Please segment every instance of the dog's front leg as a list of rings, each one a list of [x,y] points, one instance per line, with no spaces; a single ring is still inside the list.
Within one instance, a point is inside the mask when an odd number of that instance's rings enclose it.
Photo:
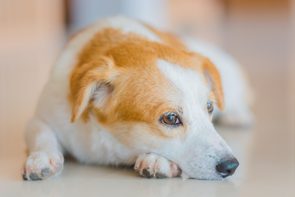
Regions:
[[[135,171],[139,173],[139,175],[148,178],[168,178],[180,176],[181,172],[180,168],[173,162],[163,157],[156,154],[150,153],[148,154],[144,154],[140,155],[137,159],[134,167]]]
[[[64,159],[61,150],[60,146],[56,137],[54,133],[49,126],[40,120],[34,120],[29,123],[26,134],[26,142],[29,150],[29,154],[25,163],[24,172],[23,176],[24,180],[42,180],[47,178],[58,174],[62,171]]]

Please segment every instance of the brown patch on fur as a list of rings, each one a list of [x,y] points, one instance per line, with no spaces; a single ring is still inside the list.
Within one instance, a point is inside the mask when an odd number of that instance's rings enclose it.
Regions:
[[[157,126],[157,120],[163,112],[171,111],[175,111],[173,104],[168,102],[169,97],[168,93],[174,90],[166,79],[160,72],[156,65],[157,59],[162,59],[194,70],[198,72],[204,71],[212,75],[212,81],[217,87],[213,89],[219,104],[222,108],[222,94],[220,78],[215,68],[209,61],[199,54],[187,52],[181,42],[166,34],[157,33],[167,44],[150,41],[138,35],[130,33],[127,34],[117,30],[109,28],[97,33],[84,48],[80,54],[77,65],[73,70],[70,80],[70,91],[69,98],[72,104],[72,121],[75,121],[82,114],[83,119],[87,122],[89,113],[94,113],[101,124],[107,126],[114,125],[119,122],[142,122],[154,128],[152,130],[157,136],[166,137],[170,135],[165,135]],[[109,95],[110,99],[108,99],[104,106],[100,108],[94,107],[92,97],[84,94],[92,87],[94,88],[104,83],[106,83],[114,88]],[[81,105],[86,101],[88,106],[83,107],[81,112]],[[89,96],[88,101],[85,97]]]
[[[205,58],[204,63],[202,66],[202,68],[204,75],[208,75],[209,77],[209,83],[212,87],[212,92],[215,100],[216,100],[218,108],[221,110],[223,110],[224,106],[224,97],[222,85],[221,77],[218,70],[216,68],[214,64],[207,58]]]
[[[109,82],[109,81],[116,73],[112,70],[113,64],[111,58],[101,57],[88,63],[86,63],[82,66],[77,66],[74,70],[71,76],[70,83],[70,89],[71,95],[70,93],[69,98],[72,103],[72,116],[71,121],[74,122],[82,113],[85,120],[87,116],[84,113],[85,109],[88,108],[88,104],[91,100],[91,96],[88,99],[87,92],[95,91],[91,89],[94,89],[101,84],[105,84]],[[84,102],[87,104],[86,106],[82,106]],[[84,110],[80,107],[85,108]]]
[[[200,61],[200,60],[204,62],[202,66],[202,71],[205,75],[208,74],[212,84],[212,94],[211,94],[216,101],[219,108],[221,111],[224,107],[224,98],[222,86],[221,82],[221,78],[218,71],[213,63],[207,58],[199,54],[195,53],[195,58],[199,60],[196,61]],[[169,45],[175,48],[183,50],[187,50],[186,46],[174,35],[168,32],[163,32],[149,25],[145,24],[146,27],[148,28],[157,35],[164,41],[164,43]]]

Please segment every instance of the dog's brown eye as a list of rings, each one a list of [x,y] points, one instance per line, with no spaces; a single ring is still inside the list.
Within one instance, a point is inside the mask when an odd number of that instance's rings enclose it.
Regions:
[[[213,102],[212,101],[208,101],[207,104],[207,109],[209,114],[213,114],[212,113],[214,109]]]
[[[180,118],[178,114],[174,112],[168,112],[164,114],[163,114],[160,119],[160,122],[164,124],[174,126],[178,126],[182,125],[181,119]]]

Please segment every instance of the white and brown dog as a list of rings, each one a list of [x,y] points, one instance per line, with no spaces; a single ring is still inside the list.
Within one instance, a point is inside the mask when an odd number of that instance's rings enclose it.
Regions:
[[[62,171],[64,160],[64,154],[70,154],[79,161],[85,163],[108,165],[133,165],[136,172],[145,177],[175,177],[181,175],[199,179],[221,179],[232,174],[238,166],[238,162],[233,155],[229,147],[216,131],[211,121],[214,104],[225,111],[215,113],[217,117],[223,122],[231,124],[249,123],[250,119],[248,107],[246,84],[237,63],[221,51],[203,44],[197,43],[192,46],[190,41],[186,44],[169,34],[161,32],[154,28],[136,21],[120,17],[115,17],[104,20],[81,32],[71,39],[54,67],[40,99],[35,115],[28,125],[26,135],[26,140],[29,150],[29,155],[25,164],[24,179],[29,180],[41,180],[57,175]],[[205,57],[199,54],[208,55],[212,61]]]

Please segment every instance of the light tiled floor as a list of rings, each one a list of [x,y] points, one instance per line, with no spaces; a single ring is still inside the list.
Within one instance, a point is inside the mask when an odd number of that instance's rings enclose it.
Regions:
[[[295,76],[288,73],[288,65],[292,65],[291,50],[289,43],[288,24],[278,23],[266,24],[262,29],[242,18],[238,21],[233,21],[227,25],[225,36],[225,47],[230,51],[244,64],[249,72],[252,85],[256,94],[256,101],[254,109],[256,117],[256,124],[251,128],[246,130],[229,128],[219,128],[220,132],[229,143],[239,159],[241,164],[236,174],[228,179],[220,182],[213,181],[183,180],[179,178],[171,179],[151,180],[137,177],[131,169],[122,169],[94,166],[86,166],[71,162],[67,163],[60,177],[40,182],[25,182],[21,180],[22,167],[25,157],[25,147],[22,135],[25,122],[32,113],[37,97],[46,79],[50,63],[54,60],[56,48],[36,49],[43,45],[50,46],[51,40],[36,46],[24,45],[11,46],[11,50],[1,47],[0,70],[0,85],[1,91],[0,104],[1,108],[0,113],[0,196],[104,196],[208,196],[246,196],[295,196],[295,169],[294,124],[291,114],[294,110],[294,97],[295,91],[290,78]],[[270,32],[266,37],[266,32]],[[43,67],[35,65],[45,65]]]

